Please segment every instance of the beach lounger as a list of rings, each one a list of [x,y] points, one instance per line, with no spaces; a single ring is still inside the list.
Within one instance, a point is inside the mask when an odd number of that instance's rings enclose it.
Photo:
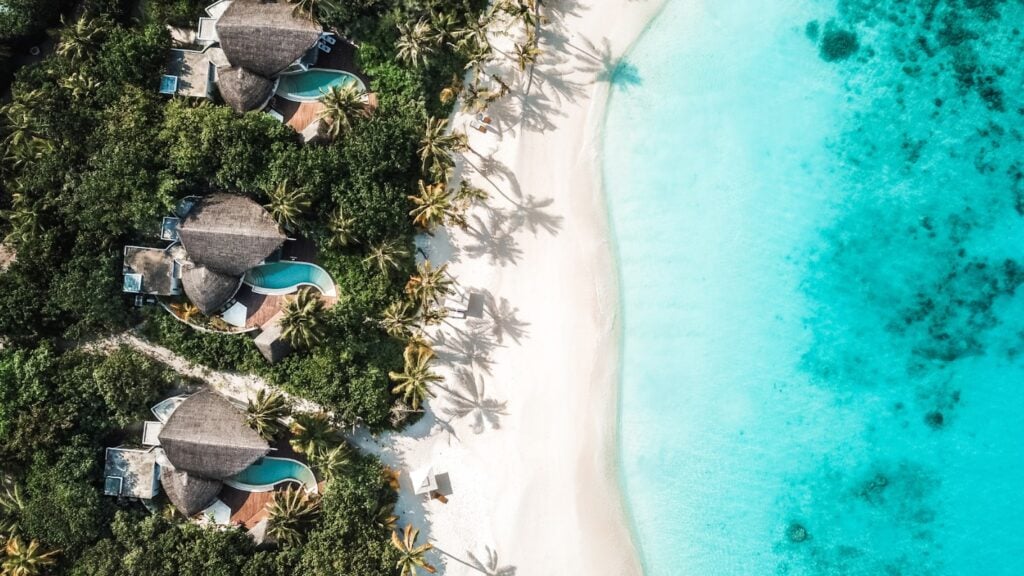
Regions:
[[[472,119],[470,122],[470,127],[482,133],[488,133],[489,131],[490,125],[484,123],[476,119]]]
[[[332,34],[326,34],[321,36],[321,40],[327,44],[332,46],[336,44],[337,38]]]
[[[330,53],[332,50],[330,46],[326,43],[322,41],[318,43],[318,49],[323,52],[326,53]]]

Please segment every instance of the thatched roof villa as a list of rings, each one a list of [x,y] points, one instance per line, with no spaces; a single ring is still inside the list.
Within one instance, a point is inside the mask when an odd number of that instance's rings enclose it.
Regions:
[[[162,235],[172,237],[180,243],[164,249],[129,246],[125,248],[124,271],[124,292],[168,296],[184,293],[203,315],[211,315],[225,308],[240,289],[245,271],[262,263],[283,244],[287,236],[266,210],[252,199],[232,194],[217,193],[196,201],[180,219],[171,219],[173,230]]]
[[[224,397],[208,389],[190,395],[176,407],[164,423],[158,437],[158,446],[147,450],[112,448],[107,451],[105,490],[107,494],[147,500],[154,498],[161,487],[173,505],[185,516],[192,516],[212,505],[220,494],[224,481],[241,472],[269,453],[270,445],[248,425],[244,414]]]
[[[223,480],[241,472],[268,453],[270,448],[267,442],[246,423],[245,416],[226,399],[213,391],[201,391],[189,397],[178,406],[164,425],[159,437],[161,447],[166,458],[174,468],[171,472],[161,474],[161,484],[170,501],[184,514],[189,517],[210,505],[221,489]]]
[[[235,0],[219,19],[215,26],[221,47],[231,64],[267,78],[272,78],[298,60],[317,43],[323,29],[311,19],[295,13],[293,4],[258,0]]]

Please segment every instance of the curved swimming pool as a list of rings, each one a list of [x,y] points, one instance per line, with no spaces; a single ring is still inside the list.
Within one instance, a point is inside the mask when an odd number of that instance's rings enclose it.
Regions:
[[[317,265],[305,262],[298,262],[284,261],[265,264],[251,269],[245,274],[244,282],[252,287],[253,292],[260,294],[279,295],[292,293],[304,286],[313,286],[326,296],[336,296],[335,285],[329,274],[323,269]]]
[[[237,489],[252,492],[268,492],[275,486],[284,482],[296,482],[301,484],[310,492],[314,493],[318,491],[316,479],[311,469],[304,464],[295,460],[286,458],[264,457],[241,472],[225,481],[227,485]]]
[[[357,86],[359,90],[365,91],[366,87],[360,79],[351,73],[337,70],[319,69],[314,69],[306,71],[280,76],[276,94],[287,99],[300,102],[317,100],[334,86],[344,87],[351,86]]]

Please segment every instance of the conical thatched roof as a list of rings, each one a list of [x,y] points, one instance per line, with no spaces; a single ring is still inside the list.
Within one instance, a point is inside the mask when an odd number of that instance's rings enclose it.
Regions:
[[[236,111],[240,113],[259,109],[265,106],[273,94],[276,86],[275,82],[244,68],[237,67],[218,69],[218,75],[217,86],[225,102]]]
[[[214,500],[220,492],[222,485],[221,481],[208,479],[189,474],[183,471],[164,469],[161,472],[161,484],[171,503],[186,517],[190,517],[208,507]]]
[[[290,65],[316,44],[322,31],[321,27],[312,20],[300,14],[293,14],[294,5],[283,2],[271,2],[255,0],[235,0],[219,19],[216,26],[221,48],[233,66],[246,68],[265,77],[272,77]]]
[[[196,204],[179,225],[179,237],[191,261],[219,273],[239,278],[249,269],[259,264],[277,249],[287,239],[279,226],[264,208],[249,198],[230,194],[217,193],[205,198]]]
[[[167,458],[176,469],[210,479],[224,479],[237,474],[269,452],[269,445],[258,433],[248,426],[244,414],[221,396],[211,391],[201,391],[187,398],[172,414],[165,424],[159,436],[162,447]]]
[[[206,316],[216,312],[234,296],[241,284],[241,278],[220,273],[203,266],[190,262],[186,262],[183,268],[182,279],[182,285],[186,294],[191,302]]]

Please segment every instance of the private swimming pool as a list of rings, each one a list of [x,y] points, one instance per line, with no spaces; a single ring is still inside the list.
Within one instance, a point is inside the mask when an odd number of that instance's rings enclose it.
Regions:
[[[351,73],[337,70],[319,69],[314,69],[280,76],[279,83],[276,94],[287,99],[300,102],[317,100],[334,86],[344,87],[355,86],[361,91],[365,91],[366,87],[360,79]]]
[[[286,458],[264,457],[235,476],[225,481],[227,485],[237,489],[252,492],[266,492],[272,490],[274,486],[283,482],[296,482],[304,485],[307,490],[314,493],[318,491],[316,478],[309,467],[295,460]]]
[[[336,296],[335,285],[329,274],[319,266],[305,262],[282,261],[258,266],[248,271],[245,275],[244,282],[252,287],[253,292],[260,294],[277,295],[287,294],[295,292],[302,286],[312,286],[316,288],[326,296]]]

